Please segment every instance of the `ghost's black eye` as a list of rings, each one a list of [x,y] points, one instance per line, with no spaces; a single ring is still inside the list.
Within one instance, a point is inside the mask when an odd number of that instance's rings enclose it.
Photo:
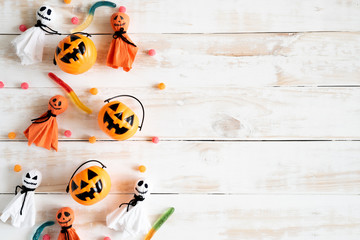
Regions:
[[[49,9],[48,8],[47,15],[51,15],[52,11],[53,10]]]
[[[47,7],[43,6],[40,8],[40,11],[44,11],[46,8]]]
[[[62,102],[60,100],[58,103],[58,106],[61,106]]]
[[[27,173],[26,176],[26,178],[31,178],[29,173]]]
[[[57,99],[55,98],[54,97],[53,102],[56,102]]]
[[[138,182],[138,186],[142,186],[143,182],[142,180]]]
[[[58,219],[60,219],[62,215],[60,212],[57,216]]]
[[[148,188],[148,184],[143,185],[146,187],[144,188]]]
[[[36,176],[31,179],[36,180],[37,180],[38,176]]]
[[[66,212],[64,212],[64,215],[67,217],[71,216],[70,215],[70,213]]]

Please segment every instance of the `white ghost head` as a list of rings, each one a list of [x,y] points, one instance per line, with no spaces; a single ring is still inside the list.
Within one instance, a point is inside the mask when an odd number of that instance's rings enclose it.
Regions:
[[[48,6],[44,5],[45,6],[42,6],[37,10],[36,15],[37,20],[40,20],[42,24],[46,24],[45,25],[49,23],[53,20],[54,20],[55,14],[52,8]]]
[[[26,188],[34,189],[38,187],[41,183],[42,179],[42,175],[41,172],[36,169],[35,169],[28,171],[29,172],[23,174],[22,178],[23,186],[28,187]]]
[[[138,183],[136,183],[134,188],[135,192],[136,195],[140,195],[144,197],[148,192],[149,190],[149,185],[147,181],[143,179],[141,179],[136,182]]]

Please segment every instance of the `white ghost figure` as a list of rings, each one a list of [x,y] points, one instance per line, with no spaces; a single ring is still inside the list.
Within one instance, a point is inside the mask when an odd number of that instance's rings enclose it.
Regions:
[[[35,26],[28,29],[23,33],[17,37],[12,41],[13,46],[15,47],[16,53],[21,60],[21,64],[26,65],[37,63],[42,61],[43,51],[44,47],[45,33],[55,34],[59,34],[58,32],[52,29],[48,25],[54,22],[55,14],[52,7],[46,6],[41,6],[36,13],[37,24]]]
[[[141,179],[135,184],[134,191],[135,189],[134,198],[128,203],[122,203],[119,207],[109,214],[107,215],[106,222],[107,226],[112,229],[123,232],[122,239],[125,239],[129,237],[134,237],[139,234],[146,234],[150,230],[151,226],[147,216],[146,210],[144,206],[144,201],[147,194],[149,190],[149,184],[145,180]]]
[[[17,186],[15,189],[15,193],[16,195],[3,211],[0,219],[4,222],[6,222],[10,216],[11,218],[11,224],[15,227],[30,227],[34,226],[35,222],[36,212],[34,198],[34,192],[37,187],[41,184],[42,177],[41,172],[36,169],[34,169],[22,175],[22,186]],[[17,192],[17,188],[21,188],[19,192]]]

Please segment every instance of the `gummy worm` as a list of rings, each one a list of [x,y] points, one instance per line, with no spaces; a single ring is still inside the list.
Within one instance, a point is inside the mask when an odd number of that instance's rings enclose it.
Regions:
[[[172,206],[171,208],[168,209],[158,218],[153,226],[148,233],[145,238],[145,240],[150,240],[158,229],[162,226],[167,219],[172,215],[175,210]]]
[[[114,8],[116,7],[116,4],[112,2],[108,1],[99,1],[92,5],[85,20],[82,24],[75,28],[71,30],[71,33],[78,32],[80,32],[87,28],[91,23],[93,19],[93,18],[96,8],[103,6],[106,6]]]
[[[44,223],[38,227],[32,239],[34,240],[38,240],[39,239],[41,234],[45,227],[54,225],[56,223],[53,221],[48,221]]]
[[[75,105],[77,105],[80,109],[89,114],[93,113],[92,112],[92,110],[90,109],[82,103],[71,87],[64,82],[64,81],[59,78],[54,74],[53,73],[49,73],[48,76],[64,89],[67,93]]]

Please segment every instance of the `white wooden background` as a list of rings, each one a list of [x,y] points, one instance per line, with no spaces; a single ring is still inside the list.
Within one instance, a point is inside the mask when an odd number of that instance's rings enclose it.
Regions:
[[[292,0],[223,0],[149,0],[115,1],[119,6],[124,5],[131,19],[129,35],[140,49],[132,70],[128,73],[105,66],[106,56],[112,33],[108,18],[116,10],[108,8],[97,8],[93,24],[88,29],[98,49],[98,58],[94,67],[85,74],[74,76],[61,72],[52,62],[54,48],[64,36],[47,36],[43,63],[31,66],[22,67],[9,42],[19,34],[18,25],[23,24],[30,26],[35,23],[35,11],[43,2],[52,5],[59,15],[56,29],[66,32],[74,27],[69,20],[75,15],[82,21],[93,1],[75,0],[68,6],[60,0],[42,1],[0,0],[0,80],[6,84],[0,91],[0,209],[13,197],[14,187],[20,183],[22,172],[14,173],[13,166],[19,163],[24,169],[36,167],[42,171],[44,179],[36,194],[38,213],[37,223],[55,219],[55,213],[60,207],[69,206],[75,210],[76,218],[74,225],[81,239],[102,240],[106,235],[118,240],[120,234],[105,227],[105,215],[121,203],[130,199],[133,185],[138,177],[148,176],[153,182],[152,195],[147,199],[149,216],[152,223],[167,207],[174,206],[176,210],[174,214],[155,235],[153,239],[251,239],[332,240],[337,239],[358,240],[360,234],[360,0],[318,0],[310,1]],[[33,146],[29,148],[22,133],[30,123],[30,119],[38,116],[46,110],[48,99],[55,94],[66,94],[46,76],[51,70],[69,84],[86,104],[95,111],[92,115],[82,114],[72,103],[66,112],[58,117],[59,131],[59,152],[54,152]],[[96,117],[105,99],[118,94],[133,94],[143,101],[147,113],[143,130],[129,140],[122,142],[112,141],[98,128]],[[68,180],[77,165],[89,159],[99,159],[107,165],[113,184],[110,195],[103,201],[89,208],[80,205],[64,192]],[[30,239],[35,228],[18,230],[7,224],[0,223],[1,239]],[[56,240],[60,228],[56,225],[44,231]],[[146,174],[139,173],[136,169],[141,163],[148,167]],[[153,57],[146,55],[149,48],[155,48],[158,54]],[[9,140],[6,135],[13,130],[17,134],[16,140]],[[155,86],[162,81],[168,87],[161,92]],[[95,97],[87,91],[94,86],[100,90]],[[93,135],[100,140],[93,145],[86,140]],[[159,136],[161,142],[156,145],[151,142],[151,136]],[[31,87],[27,90],[21,90],[20,85],[25,80]],[[67,139],[62,133],[68,129],[74,134]],[[134,103],[124,101],[134,109],[139,109]]]

